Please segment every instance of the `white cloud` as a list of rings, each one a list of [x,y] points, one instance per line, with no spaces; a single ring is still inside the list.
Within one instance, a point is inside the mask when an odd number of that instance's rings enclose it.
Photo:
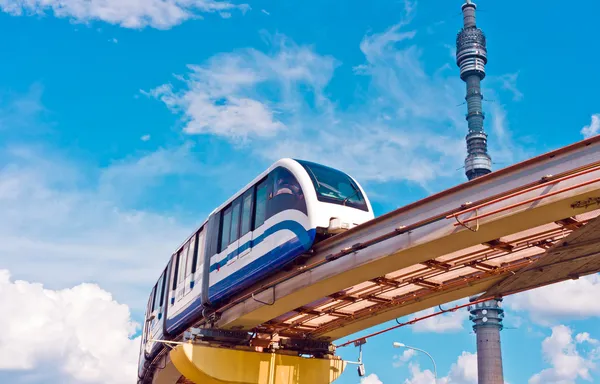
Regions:
[[[393,362],[393,366],[397,368],[403,366],[403,365],[414,357],[416,353],[416,351],[412,349],[407,349],[401,354],[403,355],[394,355],[392,359],[397,360]]]
[[[43,377],[62,376],[61,382],[94,383],[102,384],[107,383],[122,384],[135,382],[140,338],[130,339],[139,325],[131,321],[128,307],[113,300],[111,295],[94,284],[81,284],[68,289],[56,290],[45,289],[41,284],[22,281],[11,281],[9,271],[0,269],[0,304],[5,315],[0,316],[0,328],[4,330],[0,335],[0,370],[27,371],[35,371],[43,367],[51,371],[44,371]]]
[[[261,12],[264,13],[264,14],[269,16],[270,14],[271,13],[264,9],[261,9]]]
[[[366,35],[358,45],[364,56],[364,63],[354,66],[355,73],[367,80],[366,90],[353,88],[356,78],[345,79],[344,92],[357,94],[357,100],[341,108],[330,87],[336,68],[343,64],[309,46],[298,46],[284,37],[266,38],[271,44],[266,53],[248,49],[217,55],[201,65],[191,65],[189,73],[181,77],[184,86],[178,88],[171,84],[164,84],[147,93],[158,98],[175,113],[182,116],[184,131],[190,134],[211,134],[239,144],[245,144],[247,150],[269,161],[285,157],[295,157],[321,162],[348,172],[364,183],[373,182],[408,181],[416,183],[430,191],[465,178],[461,170],[466,152],[464,138],[468,127],[464,117],[466,107],[456,107],[464,98],[464,84],[457,74],[453,58],[442,64],[437,69],[429,70],[422,58],[424,51],[414,39],[418,31],[408,28],[416,7],[412,2],[405,2],[406,14],[403,20],[382,32]],[[511,145],[504,109],[499,107],[491,111],[492,118],[499,116],[497,130],[488,125],[492,154],[501,152],[503,161],[514,161],[522,154]],[[494,139],[497,134],[504,138],[500,146]]]
[[[360,383],[361,384],[383,384],[383,383],[378,377],[376,374],[371,374],[363,378],[361,378]]]
[[[430,370],[421,371],[419,365],[414,363],[409,363],[409,369],[411,377],[405,380],[403,384],[427,384],[434,383],[435,377],[434,373]],[[437,382],[445,384],[444,378],[440,379],[438,378]]]
[[[477,354],[463,351],[461,355],[458,357],[457,362],[452,365],[448,377],[448,383],[462,383],[466,384],[471,383],[477,383],[478,376],[477,369]]]
[[[243,140],[249,137],[271,137],[277,133],[286,130],[286,125],[279,119],[279,115],[293,113],[297,99],[302,97],[294,88],[299,85],[305,85],[312,89],[317,98],[329,80],[336,64],[332,58],[318,56],[308,47],[299,47],[279,35],[272,41],[282,49],[272,57],[252,48],[229,54],[221,54],[212,58],[204,65],[189,65],[191,72],[185,77],[178,77],[185,82],[182,90],[175,90],[171,84],[165,84],[145,93],[162,100],[172,111],[183,114],[184,131],[189,134],[202,134],[209,133],[237,140]],[[259,87],[267,90],[261,93]]]
[[[25,1],[19,0],[0,0],[0,10],[15,16],[34,14],[44,14],[49,11],[53,12],[56,17],[67,18],[80,23],[87,23],[91,21],[98,20],[128,28],[137,28],[151,27],[159,29],[167,29],[193,18],[201,18],[202,13],[212,13],[217,12],[223,17],[227,17],[228,11],[237,9],[244,12],[251,8],[246,4],[237,5],[229,1],[213,0],[29,0]]]
[[[145,141],[149,141],[151,139],[151,135],[149,134],[144,134],[146,135],[141,136],[140,140]]]
[[[590,337],[590,335],[588,332],[584,332],[576,335],[576,342],[580,344],[585,342],[589,343],[593,345],[598,344],[599,341]]]
[[[127,303],[134,309],[144,308],[150,289],[173,250],[191,231],[195,222],[185,225],[167,215],[127,207],[128,203],[138,201],[141,193],[162,178],[176,173],[170,162],[185,164],[182,159],[189,161],[184,155],[165,150],[126,161],[101,169],[74,164],[53,155],[45,149],[30,147],[12,147],[0,152],[0,157],[4,165],[0,170],[0,210],[4,218],[0,222],[0,264],[19,278],[42,282],[54,289],[75,285],[85,281],[99,282],[106,289],[116,294],[119,301]]]
[[[592,379],[589,371],[595,367],[593,362],[581,356],[577,350],[573,341],[571,329],[563,325],[552,327],[552,334],[545,339],[542,343],[542,352],[545,359],[552,367],[545,369],[529,378],[529,384],[536,384],[540,383],[549,384],[574,384],[578,378],[591,381]]]
[[[464,328],[464,322],[468,319],[469,315],[468,311],[465,309],[460,309],[453,312],[449,312],[420,321],[412,325],[411,329],[415,332],[449,333],[450,332],[462,331]],[[431,308],[417,313],[411,316],[415,318],[426,316],[434,313],[438,310]]]
[[[519,73],[518,72],[514,73],[506,74],[498,77],[502,85],[502,88],[512,93],[513,95],[513,101],[519,101],[523,99],[523,93],[518,89],[516,85]]]
[[[580,278],[577,280],[569,280],[528,291],[505,298],[505,304],[511,309],[517,311],[527,311],[532,321],[539,324],[546,325],[554,323],[561,319],[587,318],[593,316],[600,316],[600,303],[597,299],[600,295],[600,275],[596,274]]]
[[[597,134],[600,129],[600,114],[593,114],[591,118],[591,122],[590,124],[585,126],[581,129],[581,134],[585,137],[583,138],[588,138]]]
[[[442,377],[438,377],[437,383],[442,384],[476,384],[478,379],[477,374],[477,355],[475,354],[463,351],[455,363],[453,363],[447,376]],[[403,384],[429,384],[434,382],[434,373],[428,369],[421,372],[419,365],[415,363],[410,363],[409,366],[411,377],[405,380]]]
[[[78,159],[64,157],[50,148],[32,143],[16,145],[7,140],[0,145],[0,190],[0,267],[9,269],[16,278],[42,282],[50,289],[60,289],[86,282],[94,282],[113,293],[118,301],[130,305],[136,316],[145,307],[149,293],[173,251],[195,228],[221,200],[218,196],[231,194],[232,186],[239,187],[239,173],[232,173],[230,159],[223,160],[218,149],[208,148],[202,152],[202,161],[197,157],[193,143],[156,149],[152,152],[142,151],[100,166]],[[41,93],[34,92],[34,97],[13,97],[7,105],[0,104],[0,115],[13,122],[21,121],[36,128],[37,112],[46,112],[40,103]],[[253,173],[252,163],[245,166]],[[3,137],[11,137],[10,129]]]

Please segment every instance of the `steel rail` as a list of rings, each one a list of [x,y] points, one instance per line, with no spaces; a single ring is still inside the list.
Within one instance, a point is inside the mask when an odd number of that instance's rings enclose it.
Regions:
[[[580,183],[542,195],[530,198],[523,201],[511,204],[505,207],[499,208],[485,213],[480,215],[476,215],[467,219],[461,220],[457,223],[453,224],[455,226],[460,226],[470,222],[490,216],[494,214],[536,201],[544,199],[562,193],[598,182],[600,182],[600,178],[597,178]],[[450,216],[456,218],[458,216]]]
[[[534,190],[579,176],[599,170],[600,170],[600,162],[598,162],[589,164],[589,167],[582,167],[583,170],[556,178],[552,178],[552,176],[547,177],[548,181],[517,191],[508,194],[488,201],[484,203],[469,207],[469,208],[446,217],[447,219],[452,218],[484,207]]]

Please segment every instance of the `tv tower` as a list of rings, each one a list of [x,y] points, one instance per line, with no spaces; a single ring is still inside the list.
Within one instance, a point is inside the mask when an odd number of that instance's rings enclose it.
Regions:
[[[477,28],[475,15],[476,5],[469,0],[462,6],[463,20],[464,26],[457,36],[456,41],[456,58],[460,71],[460,78],[466,82],[466,98],[468,109],[466,119],[468,123],[468,133],[466,137],[468,155],[465,160],[465,172],[468,180],[487,174],[491,172],[491,159],[487,151],[487,137],[483,127],[484,115],[482,109],[482,96],[480,84],[485,77],[485,65],[487,61],[486,38],[481,29]]]
[[[475,14],[476,6],[471,0],[467,0],[462,6],[463,20],[463,27],[456,37],[456,57],[461,79],[466,83],[466,97],[468,112],[466,118],[468,122],[468,133],[466,137],[468,155],[465,160],[465,173],[469,180],[482,176],[491,172],[491,159],[487,151],[487,136],[483,129],[484,115],[482,109],[481,81],[485,78],[485,65],[487,61],[486,39],[482,30],[477,28]],[[473,329],[476,334],[478,377],[478,384],[504,384],[500,332],[503,328],[504,311],[501,307],[502,299],[496,298],[470,306],[470,319],[473,323]],[[470,301],[475,301],[476,297],[472,297]]]

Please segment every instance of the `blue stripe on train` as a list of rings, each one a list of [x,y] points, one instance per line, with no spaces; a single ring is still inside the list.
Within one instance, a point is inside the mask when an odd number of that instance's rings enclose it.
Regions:
[[[218,304],[221,300],[225,299],[234,292],[232,288],[236,290],[245,288],[266,275],[276,270],[286,263],[303,253],[310,248],[314,240],[316,231],[313,229],[306,231],[299,223],[298,226],[292,226],[283,229],[291,229],[296,235],[294,238],[268,252],[209,288],[209,300],[214,304]],[[197,296],[181,313],[170,319],[166,319],[167,332],[176,334],[184,330],[185,323],[193,314],[200,316],[201,304],[201,297]],[[300,231],[298,227],[302,227]]]
[[[221,268],[227,264],[227,262],[233,259],[246,250],[251,247],[253,248],[262,242],[267,237],[281,230],[290,230],[299,238],[301,243],[305,244],[309,241],[307,232],[302,225],[296,221],[290,220],[286,220],[277,223],[265,230],[265,232],[256,238],[248,241],[230,253],[223,259],[210,265],[209,272],[212,272]]]

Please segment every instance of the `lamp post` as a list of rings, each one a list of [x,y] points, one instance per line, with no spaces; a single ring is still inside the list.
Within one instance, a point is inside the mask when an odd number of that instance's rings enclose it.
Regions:
[[[432,356],[427,352],[421,349],[405,345],[404,343],[397,342],[393,342],[393,346],[396,348],[404,348],[411,349],[425,353],[431,360],[433,364],[434,374],[434,383],[437,383],[437,371],[435,362]]]

